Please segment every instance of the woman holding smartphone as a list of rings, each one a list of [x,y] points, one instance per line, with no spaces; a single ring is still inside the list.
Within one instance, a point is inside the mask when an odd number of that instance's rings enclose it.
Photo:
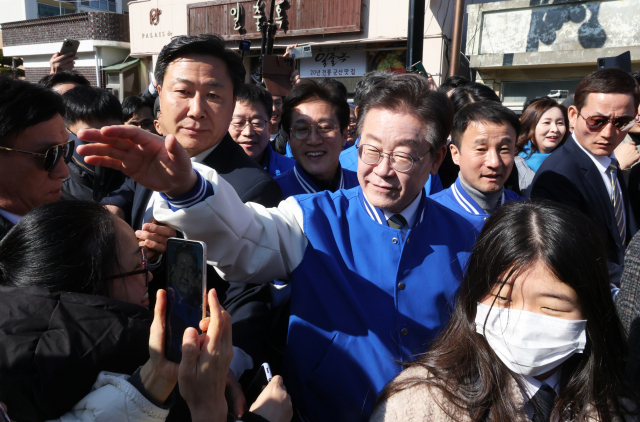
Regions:
[[[443,333],[422,357],[405,365],[406,369],[382,391],[371,420],[376,422],[420,420],[439,421],[617,421],[637,410],[639,393],[631,388],[624,370],[628,351],[623,330],[610,293],[605,251],[592,222],[575,210],[551,203],[514,202],[505,205],[489,219],[476,243],[462,284],[453,317]]]

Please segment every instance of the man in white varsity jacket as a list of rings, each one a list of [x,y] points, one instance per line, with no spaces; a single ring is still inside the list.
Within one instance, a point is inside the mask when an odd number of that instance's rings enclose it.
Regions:
[[[360,186],[351,189],[291,197],[273,209],[250,203],[243,204],[232,189],[215,171],[192,162],[171,135],[164,140],[139,130],[116,127],[82,133],[81,137],[99,144],[83,146],[80,151],[88,162],[120,169],[141,184],[159,193],[153,216],[183,232],[186,237],[207,242],[208,260],[226,280],[258,283],[278,279],[291,279],[291,312],[285,360],[285,383],[300,414],[312,421],[367,421],[378,393],[402,369],[397,361],[409,361],[424,350],[446,325],[473,241],[473,225],[457,214],[427,198],[423,188],[430,174],[434,176],[445,154],[445,141],[452,128],[453,108],[446,95],[430,91],[426,78],[416,75],[395,75],[380,83],[360,104],[358,131],[360,135],[358,177]]]

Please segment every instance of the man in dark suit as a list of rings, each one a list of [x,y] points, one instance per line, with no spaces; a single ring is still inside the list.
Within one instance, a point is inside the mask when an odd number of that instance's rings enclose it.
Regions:
[[[575,104],[569,108],[569,118],[574,130],[573,135],[542,164],[534,179],[531,197],[550,199],[579,209],[593,220],[599,228],[607,249],[611,281],[618,285],[621,276],[625,250],[628,243],[637,230],[636,218],[631,209],[626,187],[613,151],[621,142],[634,124],[640,100],[640,89],[631,75],[619,69],[605,69],[590,74],[579,83],[575,93]]]
[[[236,191],[243,201],[257,202],[267,206],[276,206],[283,198],[278,184],[233,141],[228,132],[236,101],[237,92],[244,82],[245,69],[238,54],[226,48],[222,39],[213,35],[175,37],[159,54],[155,72],[160,105],[163,133],[167,135],[166,144],[177,141],[185,148],[192,160],[206,165],[216,170]],[[215,287],[220,301],[233,318],[233,343],[253,358],[254,367],[260,366],[260,347],[265,324],[269,323],[271,299],[269,287],[224,282],[211,267],[207,272],[208,289]],[[141,242],[149,251],[151,256],[163,253],[166,247],[166,239],[175,233],[172,229],[153,224],[153,214],[152,191],[137,185],[129,179],[122,188],[103,200],[110,210],[124,217],[132,226]],[[246,367],[234,366],[232,362],[232,371],[239,375]],[[157,278],[154,283],[156,288],[163,288]],[[137,128],[127,129],[134,132]]]
[[[66,164],[73,154],[73,143],[68,143],[69,137],[62,118],[65,110],[62,98],[52,90],[24,81],[0,76],[0,239],[27,213],[36,207],[59,200],[62,195],[63,180],[70,174]]]

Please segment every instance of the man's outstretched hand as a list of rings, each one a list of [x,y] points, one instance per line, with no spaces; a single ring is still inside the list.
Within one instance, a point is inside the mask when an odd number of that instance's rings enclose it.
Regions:
[[[77,146],[77,152],[85,157],[86,164],[98,165],[119,170],[139,184],[154,191],[165,193],[169,197],[179,197],[189,192],[196,185],[197,177],[192,167],[189,156],[174,136],[168,135],[165,139],[133,126],[111,126],[100,129],[87,129],[78,131],[78,137],[91,144]]]

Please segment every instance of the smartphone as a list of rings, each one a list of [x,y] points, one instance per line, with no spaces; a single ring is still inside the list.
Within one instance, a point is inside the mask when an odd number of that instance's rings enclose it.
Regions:
[[[262,364],[251,383],[249,386],[245,395],[248,403],[254,403],[258,397],[261,393],[264,387],[270,382],[273,377],[270,366],[267,362]]]
[[[206,296],[207,292],[206,273],[206,244],[202,242],[175,238],[168,238],[166,256],[166,287],[167,297],[165,335],[165,355],[169,361],[180,363],[182,355],[182,343],[184,332],[188,326],[195,328],[199,331],[199,322],[206,316]]]
[[[78,40],[70,39],[64,39],[60,50],[60,54],[62,55],[66,54],[71,53],[75,56],[79,47],[80,42]]]

